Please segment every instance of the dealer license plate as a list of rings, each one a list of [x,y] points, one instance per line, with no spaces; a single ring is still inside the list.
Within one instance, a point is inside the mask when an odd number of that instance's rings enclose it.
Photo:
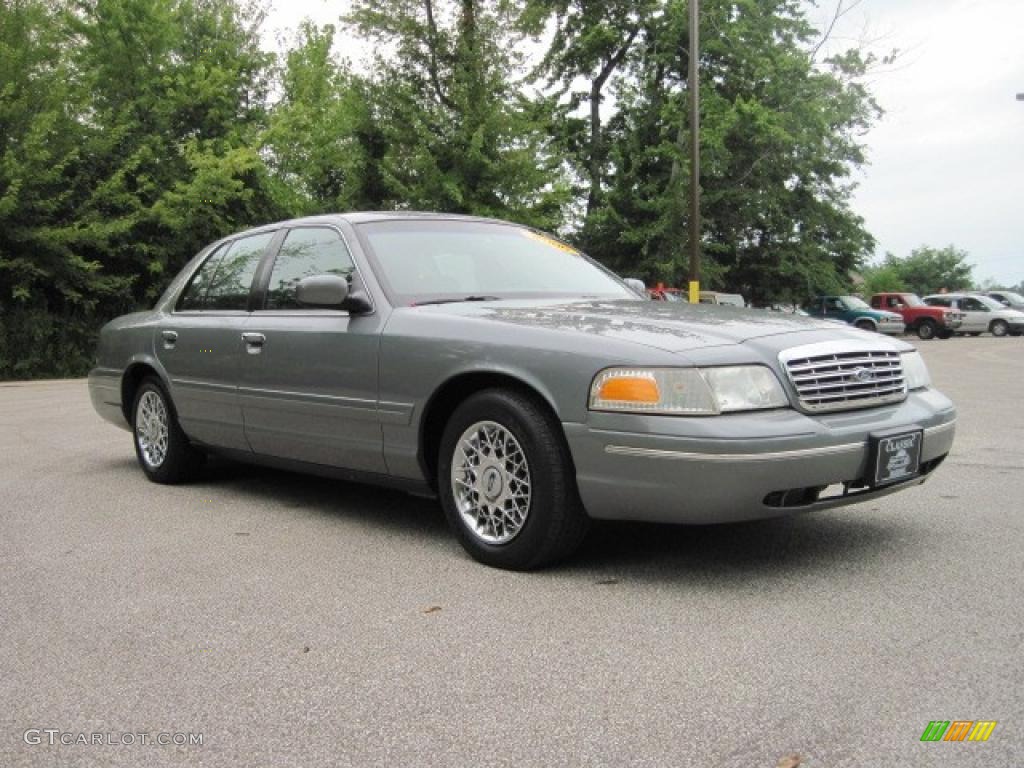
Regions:
[[[911,479],[920,473],[920,460],[923,437],[923,430],[918,430],[892,434],[872,436],[874,463],[874,486],[880,486]]]

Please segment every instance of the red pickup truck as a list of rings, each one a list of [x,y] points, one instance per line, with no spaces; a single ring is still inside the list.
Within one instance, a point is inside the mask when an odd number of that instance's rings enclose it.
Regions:
[[[871,307],[898,313],[903,317],[907,332],[915,332],[921,340],[931,339],[937,336],[942,339],[949,339],[963,322],[964,316],[962,312],[927,305],[915,293],[875,293],[870,300]]]

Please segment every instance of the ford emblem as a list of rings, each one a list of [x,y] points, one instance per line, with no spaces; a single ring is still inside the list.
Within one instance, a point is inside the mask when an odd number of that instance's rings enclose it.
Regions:
[[[866,383],[872,381],[874,378],[874,372],[870,369],[862,367],[852,372],[853,378],[859,382]]]

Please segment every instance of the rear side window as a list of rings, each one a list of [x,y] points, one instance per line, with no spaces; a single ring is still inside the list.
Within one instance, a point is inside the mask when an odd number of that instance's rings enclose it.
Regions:
[[[221,247],[200,267],[179,301],[177,310],[246,310],[252,281],[264,251],[275,233],[269,232],[238,239]]]
[[[925,300],[926,303],[931,306],[946,307],[951,307],[952,303],[950,299],[946,298],[931,297]]]
[[[230,244],[223,245],[209,257],[205,261],[192,278],[178,302],[176,310],[197,310],[202,309],[207,287],[215,274],[221,259],[226,252]]]
[[[311,276],[329,274],[343,276],[350,280],[354,267],[349,251],[338,233],[332,229],[317,227],[291,229],[278,253],[271,273],[265,305],[266,309],[297,309],[302,307],[296,299],[296,287],[300,280]]]
[[[213,310],[246,310],[252,282],[261,258],[274,233],[269,232],[238,239],[233,242],[219,263],[216,272],[207,287],[203,308]]]

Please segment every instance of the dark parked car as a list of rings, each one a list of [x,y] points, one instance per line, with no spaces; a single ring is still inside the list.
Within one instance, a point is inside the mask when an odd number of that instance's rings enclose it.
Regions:
[[[814,298],[803,307],[812,316],[845,322],[863,330],[895,335],[904,334],[905,324],[901,315],[884,310],[874,309],[857,296],[823,296]]]
[[[481,562],[514,569],[535,568],[570,554],[594,518],[694,523],[743,520],[839,506],[877,497],[922,482],[949,452],[954,436],[955,407],[932,386],[921,356],[905,342],[803,317],[644,300],[598,263],[547,235],[508,223],[455,216],[365,213],[300,219],[238,233],[206,247],[182,270],[153,309],[118,318],[103,328],[89,385],[93,404],[102,417],[132,431],[139,463],[150,480],[171,484],[194,475],[207,451],[286,468],[377,482],[439,497],[451,526],[464,547]]]

